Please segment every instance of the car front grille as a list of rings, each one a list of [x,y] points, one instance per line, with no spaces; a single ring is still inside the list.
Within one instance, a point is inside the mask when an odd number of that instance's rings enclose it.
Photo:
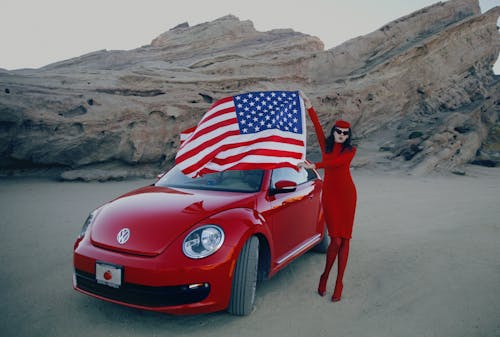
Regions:
[[[205,284],[199,287],[191,288],[187,285],[158,287],[145,286],[141,285],[126,283],[119,288],[115,288],[105,285],[97,283],[96,279],[94,274],[89,273],[78,270],[75,270],[76,284],[78,289],[106,298],[130,304],[151,307],[157,307],[172,306],[193,303],[201,301],[207,297],[210,291],[210,284]]]

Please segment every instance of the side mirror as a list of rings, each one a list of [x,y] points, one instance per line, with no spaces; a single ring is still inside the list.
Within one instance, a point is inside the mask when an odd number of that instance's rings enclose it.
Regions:
[[[271,194],[286,193],[292,192],[296,190],[297,186],[295,182],[287,180],[281,180],[275,183],[275,188],[271,189]]]

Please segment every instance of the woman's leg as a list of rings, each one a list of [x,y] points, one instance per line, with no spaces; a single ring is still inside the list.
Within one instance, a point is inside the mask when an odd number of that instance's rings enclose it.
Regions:
[[[343,278],[345,270],[347,265],[348,257],[349,253],[350,239],[343,238],[341,241],[340,247],[338,253],[338,271],[335,288],[334,293],[332,297],[332,301],[340,301],[343,288]]]
[[[328,277],[334,263],[343,239],[336,237],[332,237],[327,252],[325,267],[324,271],[320,278],[320,281],[318,287],[318,293],[323,297],[326,293],[326,288]]]

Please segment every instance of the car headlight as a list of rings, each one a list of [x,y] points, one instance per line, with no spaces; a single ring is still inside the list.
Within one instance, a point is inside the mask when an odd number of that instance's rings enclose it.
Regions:
[[[93,222],[98,212],[98,210],[94,210],[94,211],[90,213],[85,222],[78,237],[80,239],[81,237],[82,239],[85,234],[88,228]]]
[[[206,257],[216,252],[222,245],[224,241],[224,233],[222,229],[215,225],[205,225],[190,232],[183,241],[183,252],[188,258],[198,259]]]

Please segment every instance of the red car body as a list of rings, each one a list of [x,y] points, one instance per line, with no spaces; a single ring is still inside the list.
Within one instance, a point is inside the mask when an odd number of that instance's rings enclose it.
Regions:
[[[327,238],[320,204],[322,182],[316,171],[302,169],[297,175],[298,179],[294,181],[293,169],[261,170],[260,183],[253,191],[221,188],[210,189],[210,184],[201,189],[167,186],[161,179],[155,184],[141,188],[121,196],[97,209],[92,214],[74,245],[74,272],[73,285],[75,290],[100,299],[136,308],[175,314],[205,313],[233,308],[232,300],[235,284],[244,283],[247,276],[239,271],[236,280],[235,269],[242,257],[242,250],[251,237],[258,245],[258,260],[256,267],[259,279],[271,277],[296,258],[312,248],[324,243]],[[215,225],[215,239],[223,240],[221,246],[208,256],[201,258],[189,258],[183,250],[189,233],[205,225]],[[240,315],[249,313],[248,309],[231,309],[232,313]],[[244,300],[253,306],[254,293]],[[231,173],[245,175],[244,170]],[[255,285],[250,285],[249,292],[255,289]],[[291,178],[285,181],[279,177]]]

